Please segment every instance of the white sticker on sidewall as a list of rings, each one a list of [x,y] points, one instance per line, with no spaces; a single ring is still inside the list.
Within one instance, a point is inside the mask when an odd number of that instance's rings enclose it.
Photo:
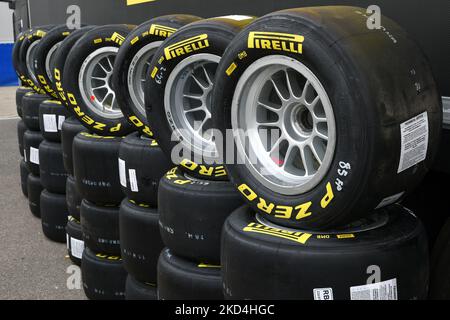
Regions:
[[[252,16],[240,15],[229,15],[225,16],[221,16],[216,18],[222,18],[234,20],[239,21],[241,21],[249,19],[253,19],[253,17]]]
[[[132,192],[137,192],[139,191],[138,186],[136,174],[136,170],[134,169],[130,169],[128,170],[129,174],[130,187]]]
[[[30,157],[29,161],[32,163],[39,165],[39,149],[33,148],[35,147],[30,147]]]
[[[56,119],[56,115],[52,114],[43,114],[44,131],[47,132],[57,132],[58,130],[57,122]]]
[[[65,120],[65,116],[61,115],[59,115],[58,118],[58,130],[61,130],[62,129],[62,125]]]
[[[384,207],[395,203],[398,202],[399,198],[400,200],[405,193],[406,192],[402,192],[385,198],[381,201],[375,209],[379,209]]]
[[[333,297],[333,289],[331,288],[315,288],[317,289],[313,289],[314,300],[334,300]]]
[[[81,240],[76,239],[74,238],[70,238],[71,246],[71,253],[73,257],[81,259],[84,249],[84,242]]]
[[[427,155],[429,135],[428,116],[426,111],[405,122],[400,125],[401,141],[401,149],[399,166],[397,174],[404,171],[425,160]]]
[[[371,284],[350,287],[350,296],[351,300],[398,300],[397,279],[396,278],[389,280],[385,281]]]
[[[119,158],[118,160],[119,168],[119,174],[120,182],[123,187],[126,187],[127,185],[126,176],[125,161]]]
[[[67,249],[70,250],[70,237],[68,233],[66,233],[66,241]]]

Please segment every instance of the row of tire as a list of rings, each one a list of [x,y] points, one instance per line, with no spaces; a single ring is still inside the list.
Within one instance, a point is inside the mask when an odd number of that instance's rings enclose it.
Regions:
[[[90,133],[79,134],[73,142],[74,180],[82,198],[81,229],[86,246],[82,266],[86,293],[90,297],[122,296],[117,288],[100,289],[92,285],[106,269],[105,264],[119,263],[119,253],[129,274],[155,297],[155,289],[143,283],[154,284],[161,299],[212,298],[225,297],[239,299],[418,299],[427,297],[429,272],[427,240],[421,222],[408,210],[397,203],[418,185],[432,163],[438,145],[442,119],[442,105],[426,58],[401,28],[387,18],[383,18],[383,29],[367,32],[364,9],[349,7],[321,7],[285,10],[257,19],[246,16],[228,16],[203,20],[197,17],[178,15],[155,18],[137,27],[113,25],[93,28],[87,27],[68,35],[63,26],[51,29],[46,27],[19,37],[15,48],[20,47],[15,65],[22,80],[41,93],[45,92],[60,100]],[[250,137],[250,149],[256,153],[258,164],[248,163],[250,156],[239,133],[232,142],[245,163],[215,161],[230,150],[214,150],[199,161],[191,161],[199,152],[202,156],[216,144],[207,129],[215,127],[226,136],[226,131],[255,127],[277,127],[285,138],[261,149],[258,135]],[[125,244],[130,238],[120,228],[122,212],[143,211],[150,222],[134,223],[131,239],[152,252],[145,257]],[[158,267],[151,277],[143,276],[127,262],[127,254],[134,260],[147,260],[146,275],[159,257]],[[34,76],[24,66],[29,49],[37,39]],[[44,61],[62,35],[67,36],[55,51],[54,62],[46,69]],[[119,154],[122,146],[142,144],[147,151]],[[149,180],[153,189],[138,200],[132,199]],[[163,176],[154,202],[158,181],[172,161],[180,165]],[[153,246],[155,239],[139,238],[145,235],[159,238],[158,228],[162,238],[162,247]],[[180,161],[174,161],[172,152],[181,143]],[[120,185],[130,189],[122,203]],[[90,203],[97,214],[82,214]],[[146,170],[152,171],[150,179],[139,181]],[[200,120],[202,128],[194,130],[191,122]],[[132,133],[121,143],[120,137],[136,129],[140,134]],[[271,149],[277,149],[279,158],[272,157]],[[240,207],[242,199],[251,207]],[[185,116],[200,111],[202,116]],[[156,152],[166,159],[155,158]]]

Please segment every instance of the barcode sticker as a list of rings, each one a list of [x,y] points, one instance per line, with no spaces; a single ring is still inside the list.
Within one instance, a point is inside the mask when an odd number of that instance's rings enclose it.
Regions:
[[[317,289],[313,289],[314,300],[334,300],[333,297],[333,289],[331,288],[315,288]]]
[[[33,148],[35,147],[30,147],[30,159],[29,161],[35,164],[39,165],[39,149]]]
[[[359,286],[350,287],[351,300],[398,300],[397,293],[397,279],[395,278],[393,279],[376,283]]]
[[[133,192],[137,192],[139,191],[137,181],[136,174],[136,170],[134,169],[129,169],[129,176],[131,191]]]
[[[401,149],[400,160],[398,169],[398,173],[408,169],[425,160],[427,155],[429,134],[428,119],[427,112],[424,112],[400,125],[401,143]]]
[[[58,130],[61,130],[62,129],[62,125],[65,120],[65,116],[61,115],[59,115],[58,118]]]
[[[73,257],[81,259],[84,249],[84,243],[82,240],[74,239],[76,238],[72,238],[70,239],[71,245],[71,253]]]
[[[44,114],[43,117],[44,127],[44,131],[47,132],[57,132],[58,130],[57,128],[56,115],[52,114]]]
[[[125,161],[119,158],[118,160],[119,166],[119,172],[120,182],[123,187],[126,187],[127,185],[126,176]]]

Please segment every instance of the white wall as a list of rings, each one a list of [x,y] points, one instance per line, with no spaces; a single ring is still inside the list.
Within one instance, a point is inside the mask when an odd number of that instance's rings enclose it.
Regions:
[[[8,3],[4,2],[0,2],[0,43],[11,42],[15,41],[14,40],[13,31],[13,20],[12,16],[13,10],[9,9]]]

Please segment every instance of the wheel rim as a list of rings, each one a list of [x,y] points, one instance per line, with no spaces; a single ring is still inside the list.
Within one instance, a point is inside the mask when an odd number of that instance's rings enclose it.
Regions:
[[[145,118],[146,114],[144,100],[144,87],[147,76],[150,72],[150,67],[151,61],[155,52],[162,42],[163,41],[157,41],[148,44],[139,50],[133,58],[130,64],[127,77],[128,90],[136,111],[143,117]]]
[[[310,190],[322,181],[330,166],[334,155],[336,140],[336,127],[332,105],[324,88],[312,71],[299,61],[285,56],[274,55],[262,58],[254,62],[243,74],[238,83],[234,94],[231,111],[232,128],[235,133],[235,141],[239,155],[243,155],[244,164],[253,176],[266,187],[278,193],[289,195],[301,194]]]
[[[168,120],[179,139],[186,149],[191,151],[195,154],[204,156],[203,159],[210,161],[216,159],[218,155],[214,141],[211,128],[211,95],[215,73],[221,57],[211,54],[196,54],[185,59],[176,66],[167,81],[165,92],[165,109]]]
[[[90,110],[103,117],[111,119],[115,119],[123,117],[123,115],[116,101],[115,94],[111,85],[111,80],[115,57],[118,51],[118,47],[103,47],[91,53],[84,61],[80,70],[78,80],[81,94],[84,101]]]
[[[53,81],[53,74],[52,69],[53,71],[54,60],[56,55],[55,54],[61,43],[62,42],[59,42],[52,46],[47,55],[45,61],[45,69],[47,76],[50,80],[51,81]]]
[[[37,40],[32,43],[31,44],[28,49],[26,55],[26,59],[25,61],[27,70],[32,81],[37,84],[38,83],[37,79],[35,75],[34,62],[34,58],[37,47],[37,46],[41,40]]]

